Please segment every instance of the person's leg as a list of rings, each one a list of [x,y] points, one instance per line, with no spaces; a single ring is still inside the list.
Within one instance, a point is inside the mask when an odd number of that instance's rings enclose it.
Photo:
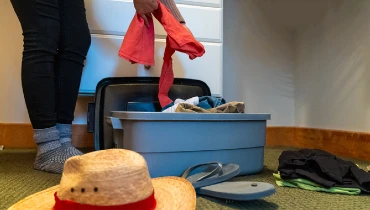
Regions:
[[[57,92],[56,97],[57,128],[60,134],[60,139],[66,151],[68,157],[82,154],[80,151],[73,147],[71,143],[72,131],[72,122],[74,119],[74,114],[82,72],[84,66],[84,62],[91,42],[91,38],[86,18],[84,2],[83,0],[59,0],[61,26],[59,48],[59,52],[57,57],[56,70],[56,88]]]
[[[34,140],[37,145],[38,153],[34,165],[35,169],[51,172],[58,173],[62,172],[66,156],[59,140],[59,135],[56,128],[55,99],[55,75],[54,69],[59,39],[60,29],[58,0],[10,0],[21,24],[24,38],[24,46],[21,77],[22,77],[22,86],[25,100],[31,122],[34,129]]]

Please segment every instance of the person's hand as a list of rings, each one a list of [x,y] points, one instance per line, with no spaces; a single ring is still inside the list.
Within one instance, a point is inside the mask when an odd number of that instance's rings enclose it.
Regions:
[[[149,27],[149,23],[147,17],[147,16],[151,15],[151,14],[153,11],[158,9],[158,4],[156,0],[133,0],[134,6],[136,10],[136,11],[143,19],[146,26]]]

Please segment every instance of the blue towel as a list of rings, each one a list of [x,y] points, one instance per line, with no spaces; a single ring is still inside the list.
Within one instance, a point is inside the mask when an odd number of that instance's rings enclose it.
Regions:
[[[197,106],[206,110],[217,107],[226,103],[226,102],[223,98],[219,97],[211,96],[201,96],[203,97],[199,97],[199,104]]]

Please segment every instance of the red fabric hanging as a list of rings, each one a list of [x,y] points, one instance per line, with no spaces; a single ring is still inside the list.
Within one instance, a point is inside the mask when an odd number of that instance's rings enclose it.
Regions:
[[[158,9],[151,14],[161,23],[167,33],[165,53],[164,52],[163,62],[159,85],[158,97],[162,108],[173,102],[168,96],[169,91],[172,86],[174,79],[174,74],[172,64],[172,55],[177,51],[187,54],[191,60],[202,56],[205,52],[204,46],[194,38],[194,36],[180,23],[176,19],[166,7],[162,3],[158,1]],[[136,13],[130,24],[119,51],[119,56],[131,62],[132,64],[137,63],[153,66],[155,64],[154,59],[154,25],[152,17],[148,17],[149,27],[146,27],[142,18]]]

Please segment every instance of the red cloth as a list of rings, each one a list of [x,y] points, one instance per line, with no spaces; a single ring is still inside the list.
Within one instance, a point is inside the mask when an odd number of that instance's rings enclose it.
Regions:
[[[163,62],[159,85],[158,97],[162,108],[171,103],[173,101],[168,97],[168,93],[174,81],[174,76],[172,64],[172,55],[177,51],[188,54],[191,60],[202,56],[205,52],[204,46],[194,38],[194,37],[184,26],[180,24],[167,8],[162,3],[158,1],[158,10],[154,11],[153,15],[162,25],[167,33],[165,53],[164,52]],[[153,18],[149,17],[148,19],[149,23],[149,28],[145,26],[142,18],[137,13],[130,24],[119,51],[119,56],[133,63],[137,63],[154,66],[154,27]]]
[[[54,193],[55,203],[53,210],[131,210],[135,209],[142,210],[154,210],[156,207],[156,202],[154,192],[149,196],[149,197],[141,201],[139,201],[135,203],[127,204],[116,206],[96,206],[85,204],[80,204],[72,201],[64,200],[60,200],[56,193]]]

